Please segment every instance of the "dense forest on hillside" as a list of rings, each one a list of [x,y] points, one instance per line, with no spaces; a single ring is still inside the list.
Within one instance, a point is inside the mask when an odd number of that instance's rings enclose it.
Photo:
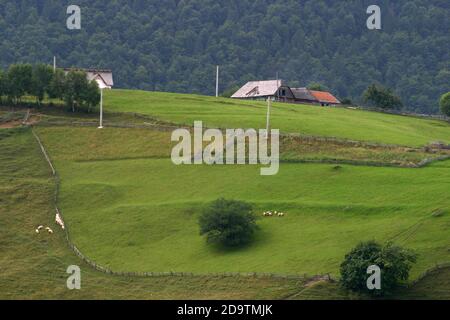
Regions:
[[[345,1],[323,0],[232,0],[226,1],[204,0],[118,0],[101,1],[85,0],[75,1],[81,8],[81,30],[67,30],[66,25],[66,8],[72,2],[57,0],[0,0],[0,64],[3,69],[15,62],[52,62],[52,56],[57,55],[59,66],[111,68],[114,72],[116,87],[178,92],[213,94],[215,89],[215,64],[221,65],[221,91],[240,85],[249,80],[275,78],[276,74],[293,86],[305,86],[311,83],[321,83],[340,97],[361,101],[362,92],[372,83],[378,83],[391,88],[401,97],[408,110],[437,114],[439,97],[450,89],[450,0],[351,0]],[[367,7],[373,4],[380,5],[382,12],[382,30],[370,30],[366,27]]]

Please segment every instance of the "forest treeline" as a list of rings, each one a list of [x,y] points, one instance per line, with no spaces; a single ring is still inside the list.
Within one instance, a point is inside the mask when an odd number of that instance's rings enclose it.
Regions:
[[[113,0],[106,1],[78,0],[81,11],[81,30],[68,30],[66,25],[68,1],[56,0],[0,0],[0,64],[4,69],[12,63],[51,63],[53,56],[57,56],[58,65],[63,67],[106,68],[113,69],[117,87],[164,91],[215,94],[215,65],[221,65],[221,92],[237,87],[249,80],[275,78],[277,74],[292,86],[306,86],[312,83],[320,83],[342,99],[347,98],[355,102],[363,102],[363,93],[369,85],[375,83],[391,89],[402,99],[405,110],[426,113],[438,113],[440,96],[447,91],[450,81],[450,2],[446,0],[383,0],[375,1],[380,6],[382,17],[382,30],[370,30],[366,27],[367,9],[374,1],[359,0],[338,1],[330,0],[233,0],[225,1],[203,0]]]

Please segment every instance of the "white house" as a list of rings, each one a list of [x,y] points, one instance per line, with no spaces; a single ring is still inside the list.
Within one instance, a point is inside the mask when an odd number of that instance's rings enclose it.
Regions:
[[[69,68],[65,68],[64,70],[66,73],[70,71],[81,71],[86,73],[87,75],[87,79],[90,81],[95,80],[98,84],[100,89],[110,89],[112,88],[114,84],[112,71],[110,70],[98,69],[91,69]]]

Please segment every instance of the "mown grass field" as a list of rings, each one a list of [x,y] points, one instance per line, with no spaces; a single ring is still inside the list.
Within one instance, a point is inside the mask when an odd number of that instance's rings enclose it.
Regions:
[[[61,190],[58,201],[74,242],[83,253],[96,262],[117,271],[174,272],[192,272],[203,275],[196,278],[130,278],[101,274],[82,263],[68,248],[61,230],[56,229],[54,237],[35,235],[34,230],[39,224],[54,225],[54,209],[52,205],[54,182],[29,129],[0,129],[0,298],[113,298],[176,299],[191,298],[234,299],[350,299],[362,297],[343,291],[337,283],[308,281],[309,276],[329,273],[337,279],[339,266],[345,254],[361,240],[391,241],[415,250],[420,256],[410,275],[412,280],[437,263],[450,262],[450,199],[448,195],[450,184],[450,161],[436,162],[424,168],[409,168],[297,163],[282,163],[278,176],[260,177],[259,166],[174,166],[170,159],[170,131],[157,131],[150,124],[147,129],[76,127],[73,122],[96,122],[96,116],[70,114],[44,109],[39,116],[47,125],[34,128],[47,148],[61,178]],[[444,122],[351,110],[275,104],[272,118],[282,131],[321,136],[327,136],[410,146],[414,148],[372,146],[339,142],[323,142],[299,138],[282,139],[281,160],[354,160],[366,162],[406,164],[441,155],[417,147],[438,140],[450,142],[450,126]],[[203,120],[207,126],[257,128],[265,126],[265,104],[186,95],[113,90],[106,96],[106,110],[106,124],[129,122],[142,125],[151,120],[119,112],[138,112],[162,121],[191,125],[194,120]],[[237,250],[224,250],[207,244],[199,234],[197,219],[203,206],[219,197],[244,200],[254,204],[261,228],[252,244]],[[448,269],[427,276],[411,289],[397,291],[395,298],[411,298],[450,299]],[[294,280],[215,277],[207,274],[217,272],[261,272],[287,274],[307,274],[306,280]],[[66,268],[71,264],[81,265],[83,272],[83,291],[71,292],[65,288]],[[282,210],[288,214],[283,218],[262,218],[261,213],[266,210]],[[9,112],[5,119],[15,116]]]
[[[0,130],[0,186],[0,299],[7,299],[357,299],[362,297],[343,291],[337,283],[319,282],[311,285],[309,281],[272,279],[199,277],[195,278],[135,278],[106,275],[93,270],[71,252],[65,241],[63,232],[55,227],[55,234],[51,237],[45,234],[37,236],[34,232],[35,227],[41,224],[53,226],[54,210],[52,203],[54,184],[50,171],[36,143],[29,130],[14,130]],[[449,270],[445,269],[428,276],[411,288],[398,291],[392,298],[403,299],[450,299]],[[66,267],[73,264],[80,265],[82,272],[82,291],[69,291],[66,287]],[[76,145],[74,151],[78,151]]]
[[[113,276],[100,273],[85,264],[68,248],[63,231],[54,224],[55,211],[53,205],[54,180],[37,144],[29,129],[18,129],[8,130],[0,129],[0,299],[279,299],[296,293],[302,286],[302,281],[277,279],[231,278],[208,277],[188,278],[169,277],[157,278],[137,278]],[[81,266],[82,290],[69,291],[66,286],[66,270],[69,265],[77,265]],[[38,225],[51,226],[55,232],[52,237],[45,233],[36,236],[35,230]]]
[[[258,166],[174,166],[170,159],[170,138],[167,133],[142,129],[106,129],[102,131],[92,128],[44,127],[37,130],[55,163],[62,179],[60,205],[71,228],[72,239],[84,253],[101,264],[114,270],[167,272],[167,271],[204,273],[225,272],[263,272],[312,275],[330,273],[338,277],[338,267],[346,252],[362,240],[392,241],[416,250],[419,254],[419,260],[412,272],[413,278],[436,263],[450,261],[448,229],[450,225],[449,199],[450,161],[439,162],[423,169],[390,168],[343,165],[339,167],[323,164],[282,164],[278,176],[261,177]],[[255,204],[257,215],[266,210],[281,210],[287,212],[286,218],[260,218],[261,229],[254,244],[241,250],[225,251],[209,246],[199,235],[197,219],[203,205],[220,197],[244,200]],[[438,218],[431,215],[437,210],[443,210],[444,214]]]
[[[286,133],[299,133],[309,135],[335,137],[374,142],[412,146],[419,146],[427,144],[433,141],[443,141],[450,144],[450,124],[442,121],[429,120],[357,110],[338,108],[326,108],[278,103],[274,103],[272,113],[272,127]],[[117,112],[133,112],[150,115],[162,120],[183,124],[192,125],[195,120],[202,120],[208,127],[235,128],[266,128],[266,106],[265,102],[246,101],[190,95],[124,90],[105,91],[105,110]]]

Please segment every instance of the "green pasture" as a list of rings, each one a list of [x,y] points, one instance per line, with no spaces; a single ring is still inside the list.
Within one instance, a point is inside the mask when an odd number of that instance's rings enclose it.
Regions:
[[[315,275],[329,273],[338,276],[338,268],[346,252],[360,241],[374,239],[382,242],[390,240],[417,251],[419,259],[411,274],[413,278],[436,263],[448,261],[450,257],[448,232],[450,219],[448,190],[450,186],[450,162],[439,162],[423,169],[414,169],[316,164],[281,164],[279,175],[267,177],[260,176],[259,166],[174,166],[169,157],[170,149],[166,133],[147,130],[71,128],[37,128],[60,174],[62,183],[59,204],[69,225],[74,242],[84,253],[98,263],[118,271],[191,272],[199,274],[221,272],[260,272]],[[225,250],[208,245],[199,234],[197,219],[203,205],[220,197],[243,200],[254,203],[258,217],[264,210],[282,210],[288,214],[285,218],[261,218],[259,224],[261,228],[253,245],[237,250]],[[432,215],[439,209],[444,213],[438,217]]]
[[[303,282],[296,279],[266,279],[207,277],[185,278],[171,277],[137,278],[104,274],[95,270],[80,259],[70,250],[62,230],[57,227],[54,222],[55,212],[53,204],[53,196],[55,185],[48,165],[44,159],[40,149],[29,129],[0,129],[0,299],[167,299],[171,300],[188,299],[281,299],[298,291],[302,286]],[[66,284],[67,277],[66,268],[71,265],[78,265],[81,269],[81,290],[68,290]],[[36,234],[35,230],[38,225],[50,226],[56,232],[52,235],[44,233]]]
[[[433,141],[443,141],[450,144],[450,124],[444,121],[428,120],[418,118],[342,108],[335,108],[278,103],[274,103],[272,113],[272,128],[279,129],[285,133],[299,133],[307,135],[334,137],[365,141],[413,146],[419,146],[427,144]],[[266,128],[266,102],[247,101],[192,95],[126,90],[105,91],[105,110],[112,112],[131,112],[149,115],[161,120],[182,124],[193,125],[194,121],[203,121],[205,126],[227,128]]]

